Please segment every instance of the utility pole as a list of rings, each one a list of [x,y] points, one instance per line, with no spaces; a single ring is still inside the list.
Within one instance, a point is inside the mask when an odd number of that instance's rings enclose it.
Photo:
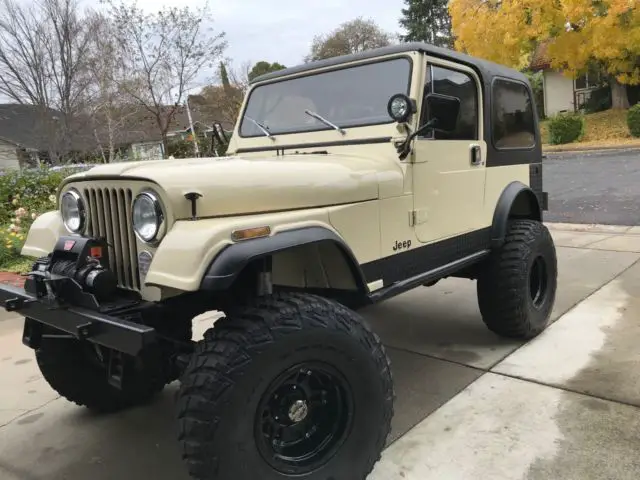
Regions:
[[[200,155],[198,142],[196,133],[194,127],[190,108],[188,98],[189,95],[187,93],[186,98],[186,106],[189,123],[191,132],[193,136],[195,156],[198,157]]]

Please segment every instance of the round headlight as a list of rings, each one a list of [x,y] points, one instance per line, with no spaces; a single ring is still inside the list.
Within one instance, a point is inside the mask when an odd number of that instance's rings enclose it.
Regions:
[[[133,227],[136,234],[141,240],[148,243],[157,239],[164,221],[164,217],[160,201],[154,193],[150,192],[143,192],[136,197],[133,206]]]
[[[84,203],[79,193],[75,190],[69,190],[62,196],[60,208],[64,225],[71,233],[78,233],[82,231],[85,225],[86,211]]]

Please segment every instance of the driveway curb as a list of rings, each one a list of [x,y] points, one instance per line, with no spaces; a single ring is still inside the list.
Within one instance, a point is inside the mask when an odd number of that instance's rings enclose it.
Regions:
[[[577,149],[565,150],[543,150],[543,156],[547,158],[552,157],[559,157],[581,155],[604,155],[636,153],[640,153],[640,146],[619,146],[599,147],[590,148],[586,147]]]
[[[550,230],[563,231],[594,233],[616,234],[635,235],[640,235],[640,226],[611,225],[603,224],[586,224],[554,222],[545,222],[545,224]]]

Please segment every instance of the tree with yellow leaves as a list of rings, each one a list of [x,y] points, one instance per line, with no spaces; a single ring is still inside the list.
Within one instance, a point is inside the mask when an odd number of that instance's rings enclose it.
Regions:
[[[528,66],[532,54],[539,45],[546,45],[546,56],[552,67],[573,76],[583,73],[591,66],[596,65],[609,75],[614,108],[628,108],[626,85],[640,85],[640,0],[451,0],[449,7],[456,41],[456,49],[476,56],[521,69]]]

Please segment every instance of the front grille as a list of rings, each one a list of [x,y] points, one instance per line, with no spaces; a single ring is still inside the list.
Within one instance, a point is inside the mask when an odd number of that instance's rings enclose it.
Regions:
[[[133,290],[140,290],[140,279],[137,264],[137,245],[132,226],[132,215],[133,193],[131,189],[121,188],[85,188],[84,197],[88,203],[89,217],[88,233],[92,236],[106,239],[109,246],[109,254],[110,268],[115,272],[118,279],[118,285],[122,288]]]

